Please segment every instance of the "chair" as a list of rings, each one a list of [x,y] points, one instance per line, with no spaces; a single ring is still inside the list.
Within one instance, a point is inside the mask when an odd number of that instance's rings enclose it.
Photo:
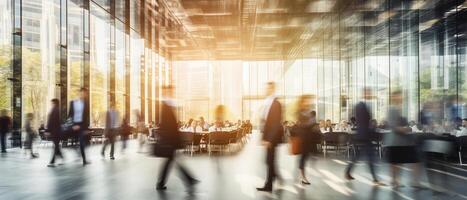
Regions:
[[[208,135],[208,147],[209,155],[211,155],[212,150],[213,146],[220,147],[220,150],[218,151],[221,151],[230,144],[231,134],[224,132],[213,132]]]
[[[104,139],[104,129],[102,128],[94,128],[90,133],[91,139],[91,143],[102,143]]]
[[[181,133],[182,143],[185,148],[185,150],[189,149],[190,155],[191,156],[193,156],[194,137],[195,134],[191,132],[183,132]]]
[[[323,134],[323,149],[324,157],[326,157],[329,147],[335,147],[336,153],[339,152],[340,148],[344,147],[347,152],[348,157],[349,155],[349,134],[345,132],[328,132]]]
[[[464,164],[462,158],[463,155],[462,154],[464,149],[467,149],[467,136],[461,136],[457,138],[458,148],[459,164],[462,166],[467,166],[467,164]]]

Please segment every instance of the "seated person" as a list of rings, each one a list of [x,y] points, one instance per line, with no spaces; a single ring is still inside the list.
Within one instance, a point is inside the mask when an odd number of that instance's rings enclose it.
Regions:
[[[350,131],[350,126],[348,122],[346,120],[342,120],[341,123],[340,123],[336,126],[336,130],[343,132],[350,132],[351,130]]]
[[[196,133],[200,133],[204,131],[203,130],[201,126],[199,125],[198,121],[194,120],[189,128],[188,127],[185,131]]]
[[[207,131],[209,128],[209,124],[205,121],[203,117],[200,117],[199,119],[199,123],[198,123],[200,127],[202,127],[203,130]]]
[[[212,125],[209,129],[209,132],[222,131],[224,127],[223,123],[220,121],[216,121],[213,126]]]
[[[191,118],[190,118],[188,122],[184,124],[181,128],[182,130],[186,130],[186,129],[190,128],[190,127],[192,124],[194,120]]]
[[[384,119],[378,127],[379,129],[388,130],[389,129],[388,122],[385,120]]]
[[[370,128],[372,129],[376,129],[378,127],[378,123],[376,119],[371,119],[370,122]]]
[[[333,127],[332,123],[330,119],[328,119],[325,121],[324,132],[333,132]]]
[[[456,137],[465,136],[467,136],[467,118],[464,118],[462,121],[462,126],[459,127],[459,130],[457,130],[456,135]]]
[[[446,133],[446,131],[442,125],[438,122],[434,122],[432,128],[434,134],[438,135],[442,135],[442,134]]]
[[[412,120],[412,121],[409,122],[409,127],[411,128],[412,132],[416,133],[420,133],[423,132],[419,127],[417,123],[416,122]]]

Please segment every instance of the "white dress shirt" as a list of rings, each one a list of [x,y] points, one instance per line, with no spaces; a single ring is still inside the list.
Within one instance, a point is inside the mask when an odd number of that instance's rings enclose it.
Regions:
[[[113,109],[111,109],[110,111],[109,109],[110,120],[109,118],[110,122],[110,128],[119,128],[120,124],[119,126],[119,115],[118,111],[117,111]]]
[[[262,120],[263,118],[264,122],[267,118],[273,102],[275,98],[275,96],[274,95],[270,95],[272,96],[268,96],[264,101],[264,104],[262,116]]]
[[[74,112],[73,119],[72,119],[74,123],[79,123],[83,122],[84,104],[83,100],[79,99],[77,99],[73,101],[73,110]]]
[[[463,127],[461,127],[459,131],[458,129],[456,132],[456,137],[467,136],[467,128]]]

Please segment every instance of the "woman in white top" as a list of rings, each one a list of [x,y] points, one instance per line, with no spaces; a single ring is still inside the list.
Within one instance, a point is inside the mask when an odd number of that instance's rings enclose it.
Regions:
[[[191,126],[190,127],[186,129],[186,131],[196,133],[202,133],[203,131],[203,129],[200,125],[199,127],[198,121],[196,121],[194,120],[191,124]]]

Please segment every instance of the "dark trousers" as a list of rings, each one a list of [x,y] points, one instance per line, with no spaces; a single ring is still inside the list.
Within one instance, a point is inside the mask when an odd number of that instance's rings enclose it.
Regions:
[[[52,164],[56,163],[55,162],[55,159],[57,156],[63,159],[63,157],[62,153],[60,149],[60,138],[53,138],[54,147],[51,161],[49,162]]]
[[[158,180],[157,186],[161,187],[165,186],[165,185],[167,181],[167,177],[172,164],[175,160],[175,152],[172,156],[168,157],[164,164],[164,165],[160,172]],[[191,176],[187,169],[179,163],[175,162],[175,163],[177,166],[183,177],[182,177],[185,183],[191,184],[193,183],[195,179]]]
[[[349,164],[348,165],[346,170],[346,174],[350,174],[357,160],[359,159],[360,155],[362,153],[366,154],[368,160],[367,163],[374,181],[378,181],[378,179],[375,173],[374,164],[374,151],[372,147],[371,143],[366,143],[368,144],[361,145],[361,152],[357,152],[355,156],[352,156],[352,157]]]
[[[1,134],[0,132],[0,138],[1,150],[2,152],[6,152],[6,137],[7,133],[6,132],[2,132]]]
[[[267,148],[266,158],[267,170],[267,178],[265,183],[264,188],[268,188],[268,189],[272,188],[273,182],[277,177],[277,173],[276,168],[275,161],[276,147],[274,146],[269,146],[271,147]]]
[[[104,143],[103,147],[102,148],[102,152],[101,152],[103,156],[105,154],[105,150],[108,144],[109,145],[110,143],[110,157],[114,157],[114,151],[115,135],[115,130],[113,130],[111,129],[107,135],[107,139]]]
[[[83,160],[83,164],[84,163],[88,162],[86,160],[85,149],[87,141],[85,130],[85,127],[81,124],[75,124],[73,125],[78,125],[80,127],[78,131],[75,131],[75,135],[77,135],[79,141],[80,151]]]

